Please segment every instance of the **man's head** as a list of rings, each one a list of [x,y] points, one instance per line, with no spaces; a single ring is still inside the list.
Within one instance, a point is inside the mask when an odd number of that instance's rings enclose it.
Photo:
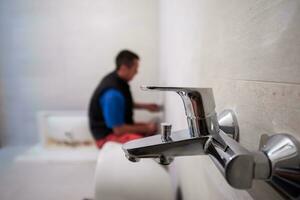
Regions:
[[[116,60],[116,69],[119,76],[127,81],[128,81],[132,80],[135,75],[136,75],[138,71],[139,61],[139,56],[136,54],[128,50],[123,50],[117,55]]]

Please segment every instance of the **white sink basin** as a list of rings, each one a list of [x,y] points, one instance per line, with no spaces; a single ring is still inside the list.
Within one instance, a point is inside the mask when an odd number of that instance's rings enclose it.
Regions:
[[[108,142],[101,150],[98,157],[95,179],[95,200],[151,200],[155,199],[160,200],[169,200],[174,199],[171,181],[168,171],[162,166],[151,159],[141,159],[141,161],[137,163],[133,163],[127,160],[121,147],[121,144]]]

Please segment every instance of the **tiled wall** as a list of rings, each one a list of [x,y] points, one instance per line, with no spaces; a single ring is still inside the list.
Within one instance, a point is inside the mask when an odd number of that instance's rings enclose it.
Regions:
[[[256,0],[240,1],[236,0],[224,1],[199,1],[195,0],[181,1],[162,0],[160,5],[161,23],[160,29],[161,37],[161,81],[163,85],[176,86],[213,87],[218,112],[228,107],[236,112],[240,127],[240,143],[250,150],[257,150],[261,133],[269,134],[286,132],[292,134],[300,141],[300,13],[300,2],[296,0],[283,1],[279,0]],[[177,159],[185,199],[237,199],[280,199],[277,193],[273,191],[270,187],[262,182],[255,182],[253,189],[248,191],[236,190],[230,187],[208,158],[204,158],[200,157],[189,157]],[[173,94],[167,94],[166,99],[166,119],[174,125],[174,129],[186,128],[186,124],[183,107],[180,98]]]
[[[85,110],[92,92],[97,83],[104,74],[114,69],[114,58],[118,51],[124,48],[129,48],[138,53],[141,57],[140,73],[132,83],[132,90],[137,100],[145,100],[149,101],[156,100],[157,96],[144,93],[140,95],[139,85],[146,83],[157,83],[158,63],[158,1],[128,0],[124,1],[112,0],[91,0],[87,1],[75,0],[2,0],[0,4],[0,105],[1,142],[5,144],[30,144],[38,141],[38,136],[36,122],[36,112],[43,110]],[[142,117],[145,115],[137,113]]]

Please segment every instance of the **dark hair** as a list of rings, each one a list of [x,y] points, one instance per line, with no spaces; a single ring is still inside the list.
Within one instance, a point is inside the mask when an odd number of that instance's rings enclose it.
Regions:
[[[122,64],[123,65],[124,65],[128,67],[131,67],[132,64],[135,59],[139,60],[139,56],[135,53],[128,50],[124,50],[120,51],[116,57],[116,70],[118,70]]]

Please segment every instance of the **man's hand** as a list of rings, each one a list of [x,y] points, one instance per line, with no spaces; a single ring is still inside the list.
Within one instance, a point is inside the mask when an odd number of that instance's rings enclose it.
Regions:
[[[146,136],[150,136],[155,134],[157,132],[158,128],[156,123],[148,123],[146,124],[147,130],[145,134]]]

